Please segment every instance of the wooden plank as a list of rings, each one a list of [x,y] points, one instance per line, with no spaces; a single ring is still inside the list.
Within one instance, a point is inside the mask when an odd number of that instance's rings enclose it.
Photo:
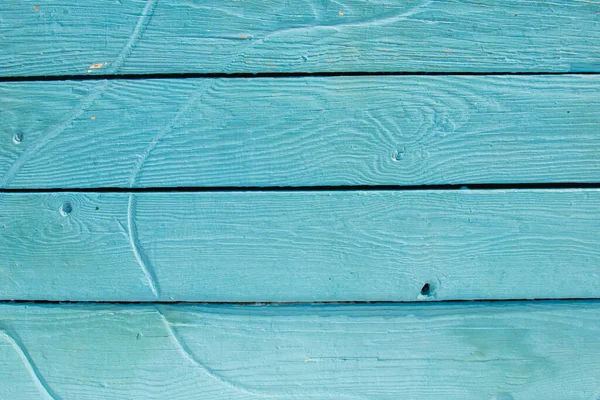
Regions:
[[[597,182],[600,175],[600,76],[569,75],[565,76],[417,76],[298,78],[280,79],[201,79],[0,83],[0,126],[4,128],[5,145],[0,146],[0,187],[22,188],[233,186],[390,185],[550,182]]]
[[[82,5],[74,0],[21,0],[1,2],[0,9],[2,20],[0,27],[0,74],[4,76],[117,74],[126,73],[197,73],[365,71],[439,71],[449,72],[532,71],[555,72],[600,71],[600,55],[599,2],[593,1],[554,0],[550,1],[505,0],[457,1],[343,0],[334,2],[324,1],[250,0],[242,2],[231,0],[141,0],[97,1]]]
[[[315,399],[496,399],[597,399],[600,380],[600,304],[586,301],[576,302],[419,305],[380,305],[245,307],[226,306],[4,305],[0,306],[0,397],[15,400],[44,398],[65,399],[252,399],[256,398]]]
[[[0,196],[0,292],[3,299],[72,300],[109,300],[264,301],[309,301],[552,298],[600,298],[600,282],[597,278],[600,256],[600,189],[582,190],[520,190],[281,192],[128,193],[5,193]],[[429,283],[429,293],[420,294],[425,284]]]

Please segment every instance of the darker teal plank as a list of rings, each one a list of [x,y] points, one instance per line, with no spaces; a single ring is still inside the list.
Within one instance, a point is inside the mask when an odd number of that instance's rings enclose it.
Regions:
[[[383,400],[437,398],[462,400],[489,399],[592,399],[597,397],[600,383],[600,305],[596,302],[545,302],[540,304],[516,302],[484,304],[404,305],[235,307],[229,306],[2,305],[0,311],[0,397],[13,400],[38,399],[144,399],[155,398],[184,399],[338,399]]]

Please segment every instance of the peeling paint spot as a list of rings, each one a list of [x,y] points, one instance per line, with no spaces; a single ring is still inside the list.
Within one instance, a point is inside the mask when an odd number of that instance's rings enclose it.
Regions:
[[[97,63],[90,65],[89,70],[88,68],[88,73],[95,69],[100,69],[107,66],[109,64],[106,62],[102,63]]]

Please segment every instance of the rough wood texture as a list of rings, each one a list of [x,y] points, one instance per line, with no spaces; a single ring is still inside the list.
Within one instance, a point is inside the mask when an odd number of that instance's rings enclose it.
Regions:
[[[545,298],[600,298],[600,282],[597,278],[600,259],[600,190],[582,190],[438,191],[326,192],[92,193],[13,193],[0,195],[0,292],[3,299],[250,301],[375,300]],[[425,282],[431,284],[428,295],[420,295]]]
[[[600,70],[600,5],[595,1],[556,0],[552,1],[509,0],[453,1],[354,0],[326,1],[249,0],[242,2],[231,0],[135,0],[79,2],[72,0],[21,0],[0,2],[0,74],[6,76],[89,74],[211,72],[224,73],[247,72],[398,71],[536,71],[556,71],[567,72]]]
[[[288,186],[376,184],[407,185],[459,183],[596,182],[600,174],[600,76],[434,76],[303,78],[275,79],[211,79],[0,83],[0,124],[3,128],[4,145],[0,146],[0,187],[23,188],[205,186]]]
[[[202,306],[108,306],[80,305],[44,306],[0,305],[0,398],[14,400],[37,399],[196,399],[200,400],[233,399],[442,399],[516,399],[596,399],[600,394],[600,305],[596,302],[551,302],[541,304],[513,303],[438,305],[288,306],[268,307]]]

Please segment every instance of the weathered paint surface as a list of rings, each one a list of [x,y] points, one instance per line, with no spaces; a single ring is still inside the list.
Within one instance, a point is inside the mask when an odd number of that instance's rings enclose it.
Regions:
[[[72,0],[21,0],[1,2],[0,7],[0,75],[11,76],[76,74],[80,75],[134,73],[182,73],[186,72],[221,73],[251,72],[398,71],[492,72],[497,71],[571,72],[600,70],[600,5],[595,1],[554,0],[550,1],[509,0],[453,1],[350,0],[326,1],[249,0],[243,2],[231,0],[141,0],[95,1],[81,4]]]
[[[387,185],[550,182],[596,182],[600,174],[600,76],[570,75],[564,76],[404,76],[250,79],[192,79],[41,82],[9,82],[0,84],[0,122],[3,144],[0,148],[0,186],[12,188],[235,186]]]
[[[518,190],[280,192],[128,193],[12,193],[0,195],[0,291],[4,299],[105,300],[270,301],[487,299],[599,297],[600,231],[600,190]],[[426,282],[430,293],[420,294]]]
[[[596,399],[600,392],[600,307],[599,302],[569,302],[420,305],[353,305],[253,307],[226,306],[10,305],[0,305],[0,398],[13,400],[34,399],[86,400],[91,399],[353,399],[515,399]]]
[[[527,400],[600,399],[600,260],[600,189],[572,188],[600,180],[600,4],[596,1],[269,0],[112,0],[78,3],[71,0],[14,0],[0,4],[0,400],[225,399],[461,399]],[[477,190],[433,190],[423,188],[366,191],[355,185],[508,184]],[[302,305],[188,305],[176,302],[306,302]],[[533,189],[523,183],[563,183],[562,189]],[[523,299],[509,302],[436,302],[436,300]],[[406,304],[348,304],[354,301],[412,301]],[[309,304],[316,301],[347,301],[343,304]],[[38,304],[47,300],[83,302]]]

